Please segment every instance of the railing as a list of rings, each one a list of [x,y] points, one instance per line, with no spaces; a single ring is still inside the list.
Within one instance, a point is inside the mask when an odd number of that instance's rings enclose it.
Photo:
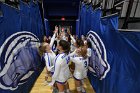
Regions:
[[[139,14],[140,10],[140,0],[91,0],[93,7],[94,8],[96,8],[100,6],[102,9],[103,15],[101,16],[106,16],[111,14],[118,13],[119,17],[120,18],[124,19],[124,22],[122,28],[126,28],[124,29],[128,28],[128,23],[133,23],[140,22],[140,12]],[[83,0],[86,1],[88,0]]]

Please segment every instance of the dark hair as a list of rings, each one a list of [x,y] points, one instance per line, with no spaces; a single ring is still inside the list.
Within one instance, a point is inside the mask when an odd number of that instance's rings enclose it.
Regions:
[[[87,57],[87,48],[85,46],[81,46],[81,55],[85,60]]]
[[[83,40],[79,39],[76,40],[77,47],[84,46],[84,44]]]
[[[71,39],[69,34],[68,37],[68,41],[71,45]]]
[[[64,40],[60,40],[59,45],[63,48],[64,52],[64,53],[68,54],[70,50],[70,46],[69,42],[68,42]]]

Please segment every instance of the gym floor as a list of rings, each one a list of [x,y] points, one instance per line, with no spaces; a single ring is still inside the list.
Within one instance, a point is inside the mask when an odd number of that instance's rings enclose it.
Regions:
[[[52,93],[52,90],[50,86],[46,85],[44,85],[45,75],[45,69],[44,69],[36,81],[31,91],[29,92],[32,93]],[[84,86],[86,89],[87,93],[95,93],[95,92],[90,84],[88,79],[85,79],[84,82]],[[70,80],[68,81],[70,86],[70,89],[71,93],[77,93],[76,90],[75,84],[74,83],[74,79],[70,78],[72,79],[68,79]]]

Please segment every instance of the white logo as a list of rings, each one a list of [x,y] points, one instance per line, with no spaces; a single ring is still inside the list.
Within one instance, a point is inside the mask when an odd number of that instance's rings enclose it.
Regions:
[[[89,70],[94,73],[95,77],[96,75],[101,81],[104,77],[105,79],[106,74],[109,72],[110,68],[110,66],[107,61],[106,49],[104,44],[102,40],[101,39],[98,34],[92,31],[91,31],[86,35],[88,35],[88,39],[91,43],[92,47],[92,53],[89,64],[90,66],[89,65]]]
[[[23,32],[18,32],[14,34],[7,38],[5,42],[3,44],[0,49],[0,82],[0,88],[5,89],[7,89],[14,90],[18,88],[18,85],[24,84],[27,80],[32,74],[34,72],[34,68],[36,65],[35,60],[37,61],[39,57],[36,57],[38,56],[33,54],[37,53],[37,48],[39,45],[39,39],[33,33],[25,31],[21,31]]]

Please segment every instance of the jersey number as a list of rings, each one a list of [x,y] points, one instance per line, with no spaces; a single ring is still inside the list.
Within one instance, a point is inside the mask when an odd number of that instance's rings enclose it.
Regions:
[[[84,67],[86,68],[88,65],[87,61],[84,62]]]

